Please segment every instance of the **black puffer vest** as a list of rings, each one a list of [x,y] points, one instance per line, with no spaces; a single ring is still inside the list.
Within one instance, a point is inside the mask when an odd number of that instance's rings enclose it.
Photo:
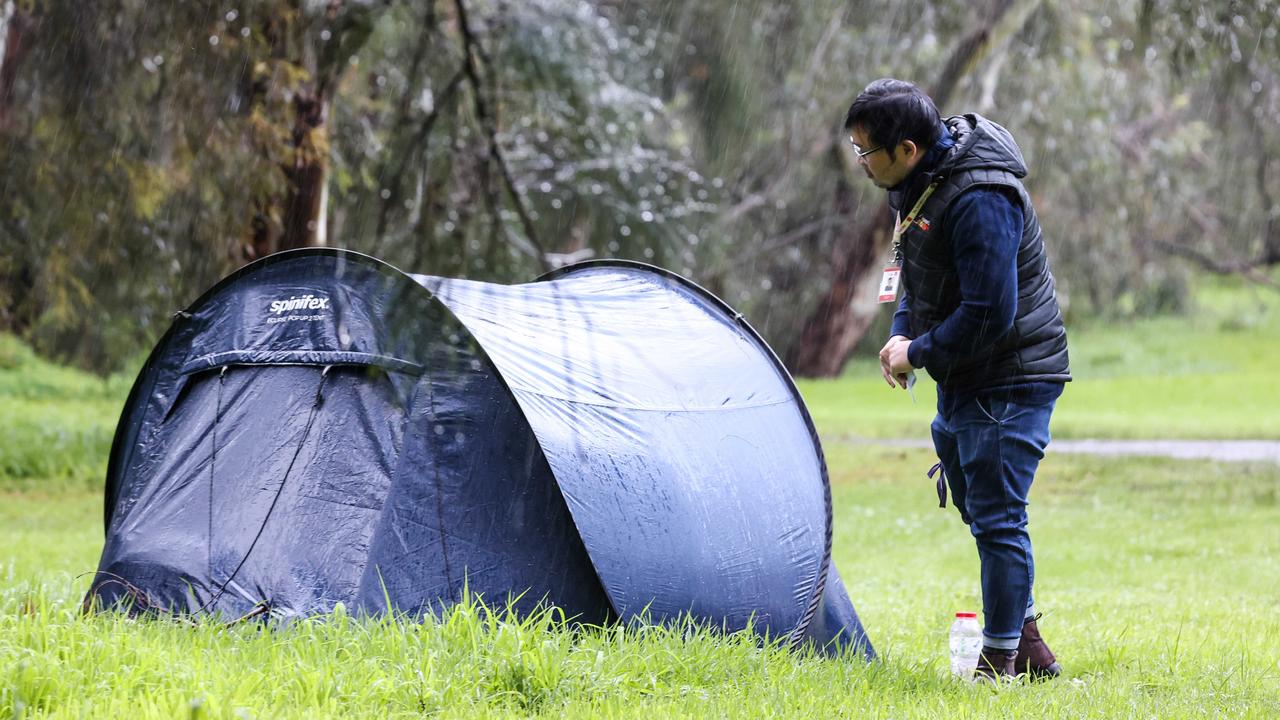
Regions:
[[[918,337],[934,328],[959,307],[962,297],[949,243],[950,229],[942,226],[951,202],[962,193],[977,186],[1009,188],[1021,201],[1025,221],[1017,258],[1018,302],[1013,327],[993,344],[968,357],[931,362],[925,367],[945,392],[970,391],[1041,381],[1068,382],[1070,378],[1065,328],[1054,290],[1054,281],[1048,267],[1041,229],[1030,199],[1019,179],[1026,176],[1025,163],[1009,132],[977,114],[947,118],[946,124],[956,143],[931,172],[923,173],[907,193],[891,192],[890,203],[905,216],[929,182],[942,180],[902,239],[903,282],[908,294],[912,337]]]

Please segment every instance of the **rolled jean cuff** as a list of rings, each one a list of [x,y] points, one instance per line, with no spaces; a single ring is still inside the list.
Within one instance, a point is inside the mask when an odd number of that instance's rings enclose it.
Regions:
[[[1032,620],[1036,618],[1039,613],[1038,609],[1033,602],[1026,610],[1026,614],[1024,618],[1024,622]]]
[[[995,650],[1015,650],[1019,647],[1020,637],[1010,638],[995,638],[983,633],[983,646]]]

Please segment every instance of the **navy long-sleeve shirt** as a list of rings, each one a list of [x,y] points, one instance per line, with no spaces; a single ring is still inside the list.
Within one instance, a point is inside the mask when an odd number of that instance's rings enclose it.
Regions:
[[[913,340],[908,350],[908,359],[915,368],[970,356],[989,346],[1012,328],[1017,308],[1017,255],[1023,228],[1023,211],[1019,202],[1000,189],[978,187],[962,194],[950,204],[941,227],[947,229],[962,300],[958,308],[936,327]],[[906,291],[895,314],[891,334],[910,337]]]

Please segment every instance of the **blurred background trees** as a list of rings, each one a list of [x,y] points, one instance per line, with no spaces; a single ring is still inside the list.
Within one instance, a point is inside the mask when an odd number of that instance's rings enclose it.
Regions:
[[[1008,127],[1021,142],[1068,318],[1182,311],[1190,301],[1189,272],[1228,272],[1272,283],[1280,244],[1280,0],[978,0],[815,0],[811,2],[618,0],[265,0],[243,3],[83,3],[66,0],[0,0],[0,329],[26,337],[44,353],[107,373],[134,359],[203,288],[242,263],[281,249],[326,243],[374,254],[408,271],[514,282],[581,258],[626,257],[669,267],[712,289],[745,314],[800,374],[836,374],[859,343],[878,349],[886,314],[868,301],[889,241],[883,198],[854,164],[840,127],[848,103],[867,82],[886,75],[912,79],[935,95],[944,114],[978,111]]]

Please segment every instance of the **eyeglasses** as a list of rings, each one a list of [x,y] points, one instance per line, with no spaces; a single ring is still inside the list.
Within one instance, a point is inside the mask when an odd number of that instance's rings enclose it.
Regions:
[[[850,138],[850,144],[853,150],[860,160],[861,159],[865,158],[871,154],[880,150],[885,149],[883,145],[872,148],[864,151]]]

